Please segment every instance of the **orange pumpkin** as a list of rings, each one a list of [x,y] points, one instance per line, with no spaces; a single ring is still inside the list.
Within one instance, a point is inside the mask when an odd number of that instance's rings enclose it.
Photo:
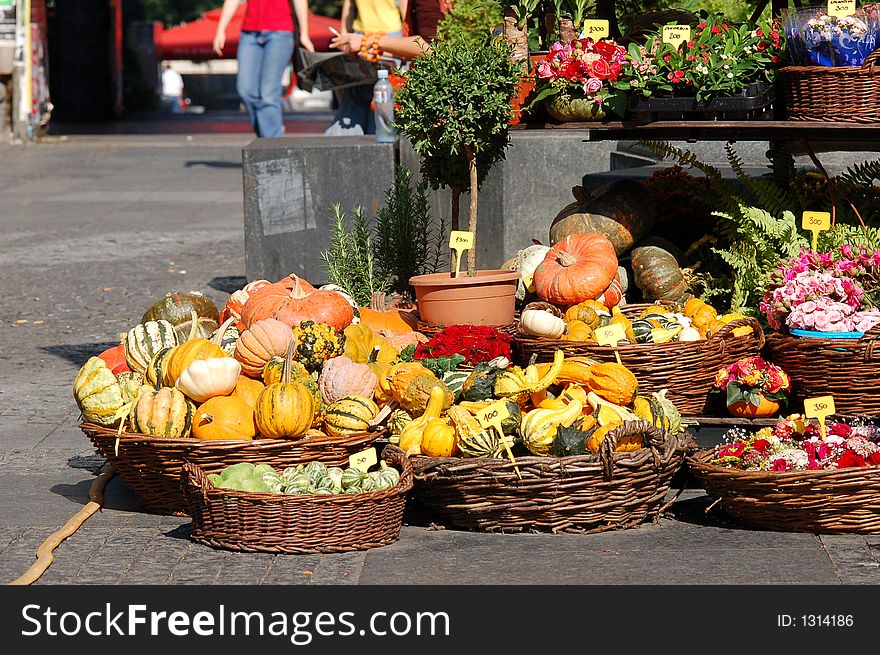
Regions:
[[[206,440],[252,440],[256,433],[256,427],[254,421],[254,409],[243,399],[232,395],[230,396],[214,396],[198,407],[193,420],[192,433],[195,438]]]
[[[173,387],[184,370],[194,361],[215,358],[221,358],[229,356],[219,345],[227,327],[235,320],[230,317],[217,331],[213,341],[203,338],[192,338],[170,349],[163,362],[163,386]]]
[[[254,322],[249,329],[242,332],[236,344],[234,356],[241,364],[243,372],[248,376],[256,378],[260,377],[267,362],[274,356],[284,356],[290,343],[294,337],[290,327],[277,319],[268,318]]]
[[[424,343],[430,340],[426,335],[417,331],[413,331],[397,332],[385,329],[379,331],[379,335],[386,340],[385,341],[399,352],[411,345],[416,346],[420,343]]]
[[[387,302],[384,293],[374,293],[369,307],[359,307],[360,324],[368,326],[375,332],[382,330],[389,330],[397,332],[408,332],[413,330],[417,322],[412,310],[402,309],[393,306]]]
[[[259,395],[266,386],[261,381],[248,377],[244,375],[240,375],[237,382],[236,386],[231,395],[242,399],[253,408]]]
[[[224,322],[232,316],[235,320],[234,324],[237,329],[242,330],[241,319],[241,312],[251,293],[258,289],[271,284],[268,280],[259,279],[247,284],[243,288],[236,291],[231,294],[220,314],[220,323]]]
[[[605,292],[617,274],[618,262],[614,247],[605,236],[594,233],[568,235],[552,247],[534,273],[534,283],[538,295],[542,300],[559,305],[574,305],[583,301],[598,298]]]
[[[568,340],[580,342],[590,342],[594,341],[594,332],[592,328],[584,322],[580,320],[575,320],[567,323],[567,332],[561,338],[564,340]]]
[[[263,287],[253,292],[244,306],[241,315],[244,328],[249,329],[256,321],[268,318],[274,318],[292,327],[308,320],[320,324],[329,325],[339,332],[352,323],[354,316],[353,309],[341,295],[335,292],[317,290],[311,285],[295,276],[291,276],[280,282]],[[291,282],[293,287],[287,287]]]

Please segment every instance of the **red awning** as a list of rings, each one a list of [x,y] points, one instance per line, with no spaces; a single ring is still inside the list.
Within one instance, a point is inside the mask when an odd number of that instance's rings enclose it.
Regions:
[[[235,59],[246,4],[240,4],[226,32],[226,45],[221,58],[213,52],[212,45],[221,12],[220,8],[208,11],[196,20],[168,29],[163,29],[159,22],[154,33],[154,43],[157,60],[172,60],[176,59],[202,61],[212,59]],[[329,42],[333,36],[329,28],[340,29],[340,20],[318,15],[310,14],[309,23],[309,35],[316,49],[320,51],[329,51]]]

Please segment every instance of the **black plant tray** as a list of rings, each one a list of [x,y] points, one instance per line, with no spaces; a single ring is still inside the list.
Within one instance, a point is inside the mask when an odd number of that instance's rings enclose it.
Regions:
[[[773,116],[773,103],[776,95],[774,86],[766,83],[754,83],[740,94],[733,96],[718,97],[706,102],[698,102],[694,97],[630,97],[628,108],[629,115],[638,122],[645,122],[677,120],[771,120]]]

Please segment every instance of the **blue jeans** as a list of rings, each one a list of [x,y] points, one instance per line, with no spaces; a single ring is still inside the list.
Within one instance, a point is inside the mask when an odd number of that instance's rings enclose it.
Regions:
[[[290,63],[294,42],[292,32],[276,31],[242,31],[240,38],[237,57],[238,61],[237,90],[245,105],[253,128],[258,137],[280,137],[284,132],[282,108],[282,79],[285,68]]]

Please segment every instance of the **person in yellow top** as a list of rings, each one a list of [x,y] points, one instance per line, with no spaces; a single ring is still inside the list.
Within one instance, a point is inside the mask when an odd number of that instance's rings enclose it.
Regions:
[[[405,9],[407,0],[400,0],[402,4],[398,5],[397,0],[343,0],[341,11],[341,36],[375,33],[392,37],[402,37],[402,13]],[[328,136],[363,134],[375,134],[374,116],[371,107],[373,83],[363,84],[335,91],[339,106],[332,124],[323,133]]]

